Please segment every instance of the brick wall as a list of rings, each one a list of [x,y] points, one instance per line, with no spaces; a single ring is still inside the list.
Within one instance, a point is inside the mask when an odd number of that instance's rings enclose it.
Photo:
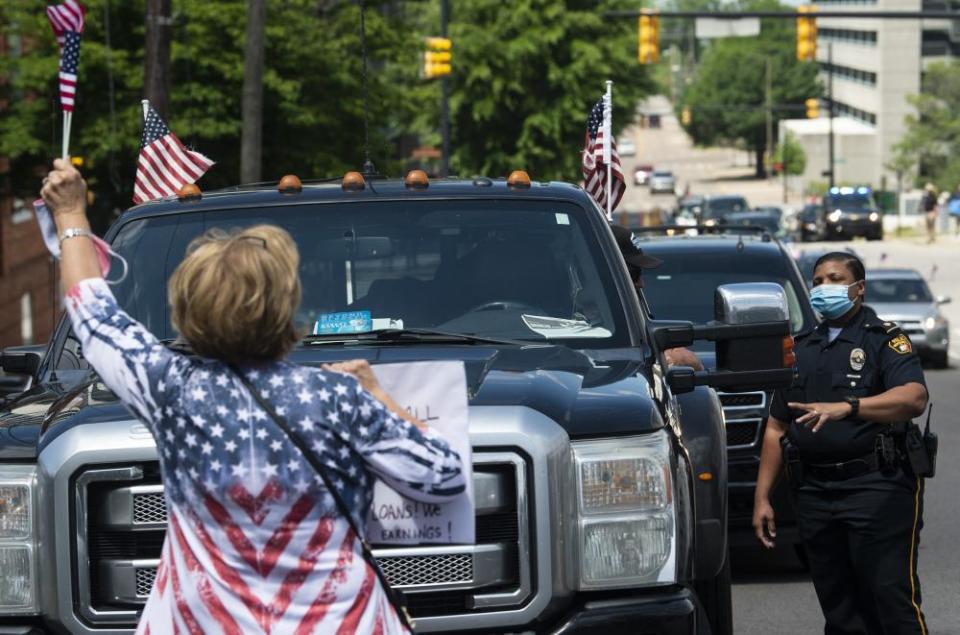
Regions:
[[[17,219],[14,215],[14,200],[9,190],[0,192],[0,348],[27,343],[22,339],[22,298],[26,293],[30,298],[33,336],[32,343],[43,343],[49,339],[54,326],[53,307],[54,299],[52,295],[54,271],[32,212],[31,201],[26,201],[31,214],[27,217],[21,213]],[[0,159],[0,174],[7,172],[4,160]]]

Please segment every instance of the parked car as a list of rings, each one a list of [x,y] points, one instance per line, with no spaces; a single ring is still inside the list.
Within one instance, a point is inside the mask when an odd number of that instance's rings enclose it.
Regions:
[[[795,259],[804,281],[809,290],[812,286],[812,280],[815,264],[819,258],[828,253],[839,250],[831,249],[819,248],[821,249],[801,249],[796,255]],[[850,247],[846,247],[841,250],[853,255],[862,260],[862,257]]]
[[[934,297],[922,275],[915,270],[907,269],[872,269],[867,272],[865,301],[873,308],[881,319],[896,322],[909,337],[920,356],[939,368],[947,368],[949,361],[950,328],[948,320],[940,310],[940,306],[952,300],[946,296]]]
[[[647,185],[651,174],[654,170],[654,166],[647,164],[646,164],[636,166],[634,173],[634,185]]]
[[[716,196],[707,196],[704,201],[702,213],[701,214],[700,223],[706,226],[712,226],[723,223],[725,216],[729,214],[749,211],[750,207],[746,200],[743,196],[735,195],[720,195]]]
[[[593,632],[601,622],[606,633],[732,633],[723,414],[712,386],[738,391],[788,385],[792,375],[783,346],[790,331],[788,294],[774,284],[695,286],[678,295],[706,294],[699,306],[710,306],[709,326],[655,322],[643,308],[603,213],[583,189],[563,183],[531,185],[526,175],[415,183],[386,178],[370,184],[355,172],[347,180],[304,187],[249,186],[183,200],[172,197],[139,205],[121,215],[105,238],[130,263],[129,276],[114,287],[119,303],[167,345],[178,348],[166,301],[166,282],[193,239],[211,227],[242,227],[269,221],[287,229],[300,246],[303,295],[296,323],[303,330],[330,314],[361,311],[392,326],[359,333],[307,336],[291,354],[289,362],[313,366],[358,357],[378,363],[417,360],[459,360],[466,366],[475,493],[476,545],[374,545],[374,553],[423,632]],[[48,346],[3,350],[0,369],[21,379],[18,386],[0,384],[0,554],[0,632],[120,635],[132,631],[156,577],[168,519],[156,449],[151,434],[103,384],[84,359],[68,320],[61,320]],[[706,374],[665,366],[664,349],[691,344],[702,336],[724,341],[731,355]],[[224,544],[225,558],[240,559],[236,545]]]
[[[825,213],[825,233],[827,239],[841,239],[861,236],[871,240],[881,240],[883,236],[882,212],[875,203],[870,187],[833,187],[823,198],[823,206]]]
[[[671,171],[661,170],[654,170],[649,178],[650,193],[674,193],[676,188],[676,179],[674,175]]]
[[[818,204],[809,204],[804,207],[799,216],[799,241],[806,242],[819,241],[823,240],[826,234],[826,217],[823,206]]]
[[[807,289],[790,253],[780,242],[760,232],[743,233],[729,226],[712,233],[698,236],[666,237],[653,228],[639,235],[643,251],[662,260],[662,264],[645,275],[645,295],[657,320],[668,320],[690,315],[708,318],[714,309],[703,296],[706,290],[732,282],[772,282],[782,286],[788,299],[792,333],[796,335],[813,329],[819,321],[810,304]],[[751,526],[754,492],[771,391],[718,392],[726,421],[729,479],[729,525],[731,545],[753,545],[757,542]],[[774,492],[772,499],[777,518],[778,542],[799,544],[787,487],[781,483]],[[709,369],[714,365],[718,348],[707,342],[698,342],[692,347]]]
[[[634,140],[629,137],[621,137],[617,143],[617,151],[620,156],[634,156],[636,153],[636,146]]]

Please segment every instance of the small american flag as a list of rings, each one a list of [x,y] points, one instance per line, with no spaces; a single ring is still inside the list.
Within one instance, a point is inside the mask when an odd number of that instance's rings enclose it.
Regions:
[[[83,31],[85,14],[85,7],[74,0],[67,0],[63,4],[48,6],[46,12],[58,42],[62,49],[64,45],[65,39],[65,33],[71,31],[79,34]]]
[[[592,109],[588,117],[585,144],[582,156],[582,169],[585,189],[603,209],[607,210],[607,197],[611,194],[612,200],[611,211],[617,207],[625,191],[625,182],[614,138],[609,138],[612,173],[611,186],[612,194],[607,192],[607,165],[604,160],[604,128],[609,129],[609,126],[604,126],[604,98],[601,98]]]
[[[166,125],[151,105],[148,109],[143,132],[134,189],[133,200],[136,204],[176,194],[183,185],[196,182],[215,162],[195,151],[188,150]]]
[[[73,111],[76,93],[78,67],[80,51],[80,33],[73,31],[65,31],[64,36],[64,42],[61,53],[59,76],[60,95],[61,105],[64,112]]]

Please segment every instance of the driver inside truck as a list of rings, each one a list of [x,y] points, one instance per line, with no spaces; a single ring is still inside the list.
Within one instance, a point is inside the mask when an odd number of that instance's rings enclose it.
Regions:
[[[621,254],[625,261],[636,291],[641,298],[641,305],[645,305],[642,296],[643,280],[642,275],[643,269],[653,269],[659,266],[662,262],[659,258],[643,253],[638,245],[633,232],[623,226],[611,224],[611,228]],[[679,347],[668,349],[663,353],[669,366],[688,366],[697,371],[704,370],[702,362],[694,352],[686,348]]]

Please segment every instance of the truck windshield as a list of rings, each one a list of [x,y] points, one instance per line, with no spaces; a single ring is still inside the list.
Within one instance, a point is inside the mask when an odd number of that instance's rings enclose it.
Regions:
[[[828,211],[838,210],[845,211],[866,211],[875,209],[872,197],[866,193],[851,193],[849,194],[828,194],[824,200],[824,205]]]
[[[114,289],[122,306],[160,338],[175,338],[166,297],[166,283],[193,238],[214,227],[228,230],[267,222],[287,229],[298,244],[303,295],[296,321],[305,334],[312,333],[316,323],[361,325],[358,330],[412,328],[517,340],[557,341],[579,349],[630,346],[625,318],[611,274],[583,209],[569,202],[501,200],[424,201],[420,200],[278,206],[256,209],[235,209],[162,216],[131,221],[122,227],[112,244],[130,262],[130,276]]]

